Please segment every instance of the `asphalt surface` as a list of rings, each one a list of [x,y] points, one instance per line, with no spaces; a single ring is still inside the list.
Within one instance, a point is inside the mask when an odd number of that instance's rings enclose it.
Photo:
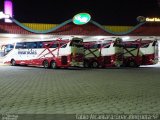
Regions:
[[[113,68],[105,69],[58,69],[54,70],[35,67],[13,66],[0,66],[0,114],[4,114],[8,113],[13,114],[86,114],[95,113],[100,114],[104,113],[125,114],[160,114],[160,66],[156,67],[152,66],[151,67],[131,68],[111,69]]]

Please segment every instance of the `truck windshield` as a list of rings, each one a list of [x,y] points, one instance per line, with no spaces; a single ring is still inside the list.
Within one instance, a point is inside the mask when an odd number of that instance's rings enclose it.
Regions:
[[[83,47],[83,39],[78,38],[74,38],[73,40],[72,38],[72,42],[71,40],[70,46],[77,47]]]
[[[4,56],[8,54],[14,47],[14,45],[10,44],[6,44],[8,45],[4,45],[2,46],[3,54]]]

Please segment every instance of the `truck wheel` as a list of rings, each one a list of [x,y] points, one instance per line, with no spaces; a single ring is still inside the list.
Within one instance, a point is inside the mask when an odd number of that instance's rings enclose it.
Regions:
[[[89,68],[90,66],[89,67],[89,62],[88,61],[84,61],[84,66],[85,68]]]
[[[56,62],[55,61],[51,61],[50,66],[52,69],[58,68],[57,67]]]
[[[92,64],[92,68],[98,68],[99,65],[97,61],[93,61]]]
[[[129,63],[129,67],[136,67],[138,65],[134,62],[136,61],[130,61]]]
[[[11,61],[11,65],[14,66],[16,65],[16,62],[13,58]]]
[[[114,65],[118,68],[120,68],[122,66],[119,64]]]
[[[49,62],[46,60],[44,60],[43,63],[44,68],[49,68]]]

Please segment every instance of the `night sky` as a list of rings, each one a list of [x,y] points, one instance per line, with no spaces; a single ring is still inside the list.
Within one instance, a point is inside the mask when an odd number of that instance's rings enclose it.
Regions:
[[[137,16],[154,17],[160,17],[160,8],[158,5],[158,0],[11,0],[13,1],[14,9],[14,18],[19,21],[21,22],[34,23],[46,23],[59,24],[69,19],[73,18],[74,15],[81,12],[86,12],[90,14],[93,20],[103,25],[133,25],[137,24],[136,18]],[[3,8],[3,1],[1,1],[0,6],[1,11]]]

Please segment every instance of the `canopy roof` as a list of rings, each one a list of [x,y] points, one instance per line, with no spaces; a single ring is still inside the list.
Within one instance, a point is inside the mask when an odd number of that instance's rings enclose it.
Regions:
[[[111,36],[121,35],[138,36],[160,36],[160,24],[156,23],[155,24],[147,23],[141,23],[135,26],[103,26],[99,24],[94,21],[92,21],[84,25],[77,25],[73,24],[71,20],[67,20],[69,21],[66,21],[61,24],[47,24],[29,23],[21,23],[17,21],[15,21],[12,23],[1,23],[0,26],[0,33],[19,34],[42,34],[61,35],[83,35],[94,36],[98,35]]]

